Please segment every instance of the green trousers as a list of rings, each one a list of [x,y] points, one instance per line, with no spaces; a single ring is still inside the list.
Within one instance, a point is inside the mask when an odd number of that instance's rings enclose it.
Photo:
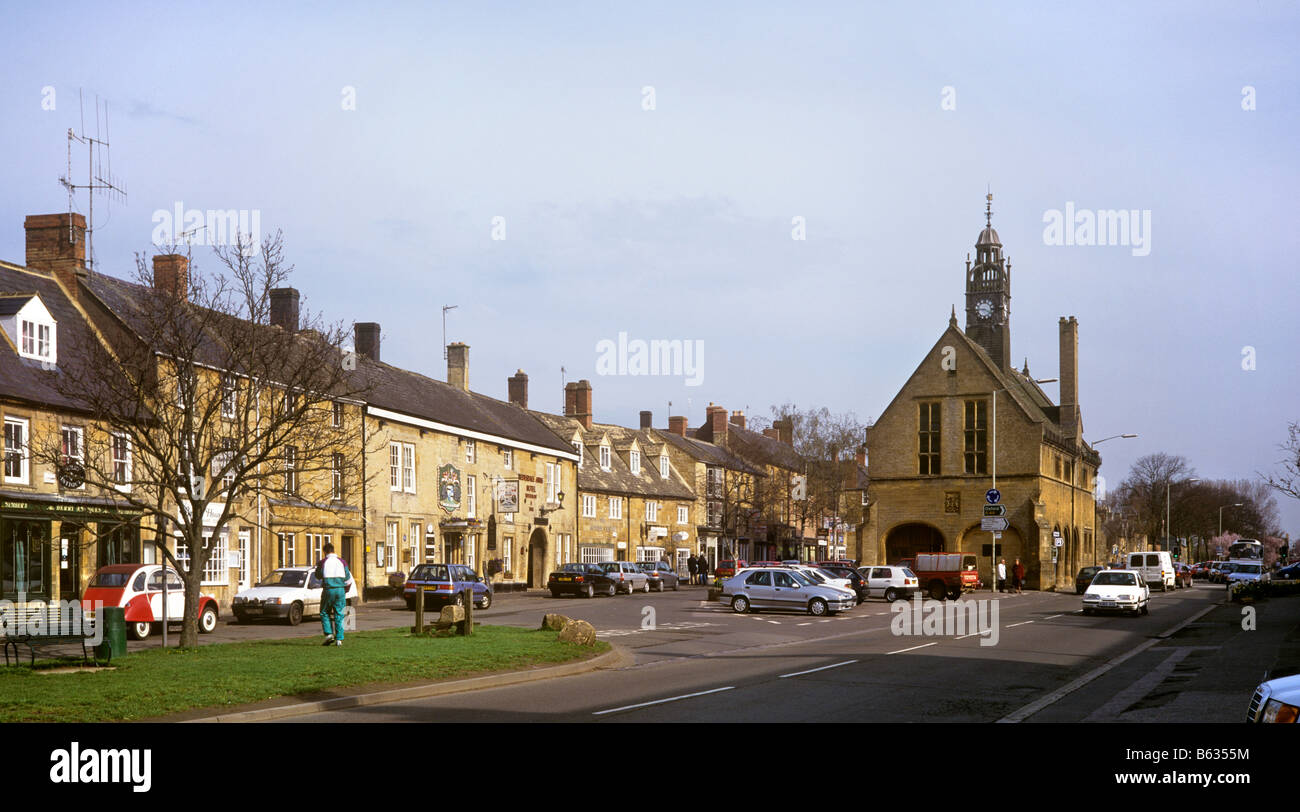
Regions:
[[[346,590],[342,587],[327,587],[322,589],[321,608],[321,621],[324,634],[328,636],[332,635],[341,642],[344,638],[344,617],[346,602]]]

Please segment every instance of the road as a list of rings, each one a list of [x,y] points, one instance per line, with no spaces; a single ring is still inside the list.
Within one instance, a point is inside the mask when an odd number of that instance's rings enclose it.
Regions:
[[[1239,721],[1257,679],[1272,663],[1272,653],[1297,624],[1289,603],[1275,601],[1261,606],[1258,630],[1242,631],[1240,606],[1222,605],[1223,588],[1200,584],[1193,588],[1153,594],[1149,616],[1082,616],[1078,595],[1047,593],[966,597],[997,602],[997,640],[974,633],[959,635],[896,634],[890,604],[875,599],[832,619],[785,613],[738,615],[720,604],[705,602],[703,589],[587,600],[503,595],[491,611],[475,615],[482,622],[535,627],[547,610],[591,621],[603,638],[632,650],[634,665],[569,678],[302,717],[301,722],[522,721],[570,722],[907,721]],[[992,603],[982,608],[991,619]]]

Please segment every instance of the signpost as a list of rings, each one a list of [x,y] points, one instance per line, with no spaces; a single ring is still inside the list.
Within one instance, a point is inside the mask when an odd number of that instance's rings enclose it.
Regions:
[[[987,504],[983,506],[983,516],[987,517],[996,516],[1005,516],[1006,512],[1005,506]]]
[[[1008,520],[1004,517],[983,517],[981,524],[981,529],[985,531],[991,531],[996,532],[1008,529]]]
[[[1000,531],[1007,529],[1007,520],[1002,518],[1005,514],[1005,507],[1000,505],[1001,493],[996,487],[996,393],[994,393],[994,409],[993,413],[994,425],[993,480],[993,486],[985,492],[986,501],[981,526],[982,530],[992,531],[993,535],[991,547],[991,571],[990,575],[991,591],[997,591],[997,543],[1000,538]]]

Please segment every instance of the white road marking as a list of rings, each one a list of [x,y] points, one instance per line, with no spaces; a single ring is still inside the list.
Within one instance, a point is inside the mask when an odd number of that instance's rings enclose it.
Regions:
[[[777,625],[780,625],[780,621],[772,620],[767,620],[766,622]]]
[[[1052,619],[1063,616],[1063,614],[1058,614],[1056,615],[1050,616],[1046,618],[1044,618],[1045,620],[1050,619]]]
[[[931,646],[937,645],[937,642],[932,642],[921,645],[896,651],[887,652],[888,655],[903,653]]]
[[[806,622],[797,624],[796,625],[801,627],[811,625],[811,622]]]
[[[781,675],[779,678],[786,678],[808,674],[839,667],[858,662],[857,659],[825,666],[804,671]]]
[[[593,713],[593,715],[600,715],[638,708],[675,701],[700,696],[711,694],[734,689],[734,685],[690,694],[673,697],[605,710]]]
[[[1011,628],[1022,625],[1026,625],[1035,622],[1031,620],[1030,621],[1026,621],[1019,623],[1011,624],[1004,628]]]

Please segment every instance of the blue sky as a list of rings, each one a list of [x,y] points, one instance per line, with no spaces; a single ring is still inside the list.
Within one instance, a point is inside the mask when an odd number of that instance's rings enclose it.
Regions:
[[[67,2],[57,15],[30,5],[10,10],[0,133],[0,258],[23,260],[23,216],[65,210],[66,129],[80,126],[78,88],[92,122],[95,95],[110,102],[113,169],[130,194],[96,219],[99,270],[129,277],[133,251],[149,252],[154,212],[175,207],[260,210],[263,230],[282,228],[305,303],[333,320],[381,322],[385,360],[442,378],[441,305],[454,304],[447,335],[470,344],[470,385],[502,399],[515,368],[529,372],[531,406],[559,411],[562,376],[592,379],[597,419],[634,425],[641,408],[666,425],[668,401],[698,424],[709,401],[758,414],[787,401],[870,417],[880,413],[963,303],[963,262],[982,226],[985,186],[994,189],[994,223],[1013,262],[1012,357],[1041,377],[1057,377],[1057,317],[1080,319],[1080,392],[1088,438],[1135,431],[1140,439],[1106,443],[1103,476],[1117,484],[1135,457],[1158,450],[1188,456],[1202,477],[1251,477],[1275,464],[1288,421],[1300,419],[1300,389],[1294,335],[1300,231],[1294,227],[1299,111],[1296,4],[1261,3],[944,4],[662,4],[273,4],[133,4],[125,9]],[[618,337],[704,341],[704,383],[687,387],[682,377],[597,376],[595,345]],[[1151,254],[1137,258],[1127,247],[1045,245],[1043,215],[1070,202],[1080,209],[1150,210]],[[1285,528],[1300,536],[1300,503],[1281,501]],[[506,240],[492,240],[493,217],[505,217]],[[1241,109],[1244,86],[1255,88],[1256,110]],[[790,239],[794,216],[806,222],[806,240]],[[1256,369],[1241,369],[1245,346],[1255,348]],[[346,87],[355,88],[356,110],[341,109]],[[941,109],[945,86],[955,90],[955,110]],[[55,110],[43,109],[44,87],[55,88]],[[74,153],[74,178],[85,178],[84,157]],[[654,110],[643,109],[644,88],[653,87]]]

